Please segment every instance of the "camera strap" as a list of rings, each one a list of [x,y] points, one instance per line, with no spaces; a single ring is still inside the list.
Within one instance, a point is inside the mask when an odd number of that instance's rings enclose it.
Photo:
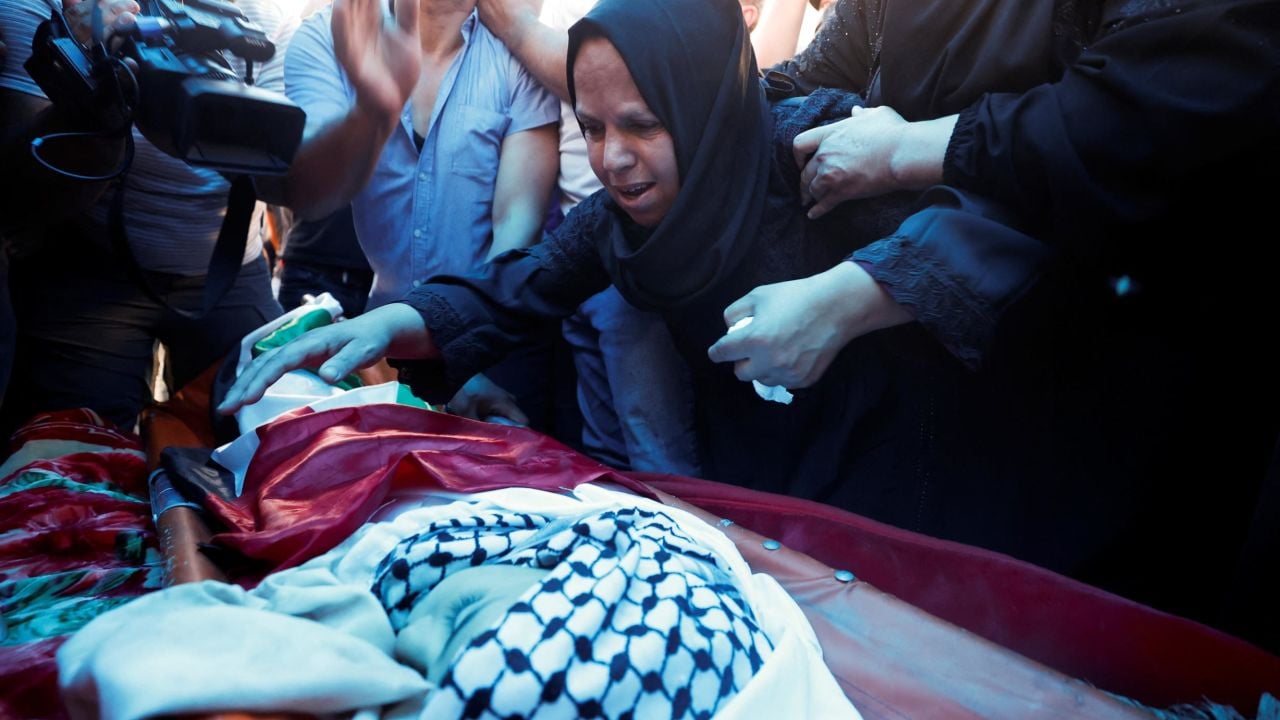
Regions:
[[[215,309],[234,283],[241,269],[256,197],[252,181],[246,175],[232,178],[226,211],[205,278],[203,307],[196,313],[173,306],[154,286],[151,279],[139,264],[128,241],[124,221],[124,199],[125,177],[121,176],[110,207],[109,232],[114,251],[125,260],[127,271],[149,299],[184,318],[192,320],[202,319]]]

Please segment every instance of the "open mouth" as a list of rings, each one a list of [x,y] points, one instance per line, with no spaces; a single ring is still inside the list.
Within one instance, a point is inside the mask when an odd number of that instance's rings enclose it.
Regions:
[[[655,185],[651,182],[645,183],[637,183],[626,185],[615,185],[615,189],[620,196],[630,200],[634,200],[639,198]]]

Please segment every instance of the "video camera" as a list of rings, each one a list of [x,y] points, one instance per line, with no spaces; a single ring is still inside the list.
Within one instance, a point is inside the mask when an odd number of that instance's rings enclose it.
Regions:
[[[55,105],[94,119],[100,127],[124,130],[135,120],[151,142],[165,152],[188,163],[230,173],[284,175],[301,140],[305,113],[283,95],[252,86],[253,63],[271,60],[276,50],[265,34],[235,5],[217,0],[140,0],[142,12],[119,48],[109,53],[100,41],[87,47],[76,40],[60,8],[38,28],[26,69]],[[224,49],[246,61],[245,80],[240,80],[223,54]]]

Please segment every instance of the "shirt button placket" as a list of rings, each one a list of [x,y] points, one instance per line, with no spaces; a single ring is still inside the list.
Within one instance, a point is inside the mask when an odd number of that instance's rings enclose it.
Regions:
[[[414,228],[412,234],[416,241],[426,237],[428,230],[426,226],[430,216],[431,181],[430,172],[431,166],[429,153],[424,152],[418,172],[415,193],[416,198],[414,222],[420,226]],[[416,242],[412,254],[415,261],[410,273],[420,276],[410,281],[413,288],[421,287],[424,282],[421,278],[422,267],[419,263],[426,264],[425,250]],[[417,216],[420,211],[422,216]]]

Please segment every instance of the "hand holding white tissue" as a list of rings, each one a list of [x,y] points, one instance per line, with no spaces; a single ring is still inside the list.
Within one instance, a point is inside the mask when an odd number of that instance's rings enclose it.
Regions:
[[[795,397],[784,387],[766,385],[757,380],[751,380],[756,392],[762,399],[789,405]],[[754,316],[748,316],[739,320],[727,329],[726,335],[741,329],[751,324],[754,320]]]
[[[911,321],[912,315],[894,300],[863,268],[851,262],[842,262],[834,268],[810,277],[758,287],[726,309],[724,316],[729,331],[707,351],[712,362],[733,362],[736,376],[741,380],[793,389],[811,386],[821,378],[836,356],[851,340],[871,331]]]

